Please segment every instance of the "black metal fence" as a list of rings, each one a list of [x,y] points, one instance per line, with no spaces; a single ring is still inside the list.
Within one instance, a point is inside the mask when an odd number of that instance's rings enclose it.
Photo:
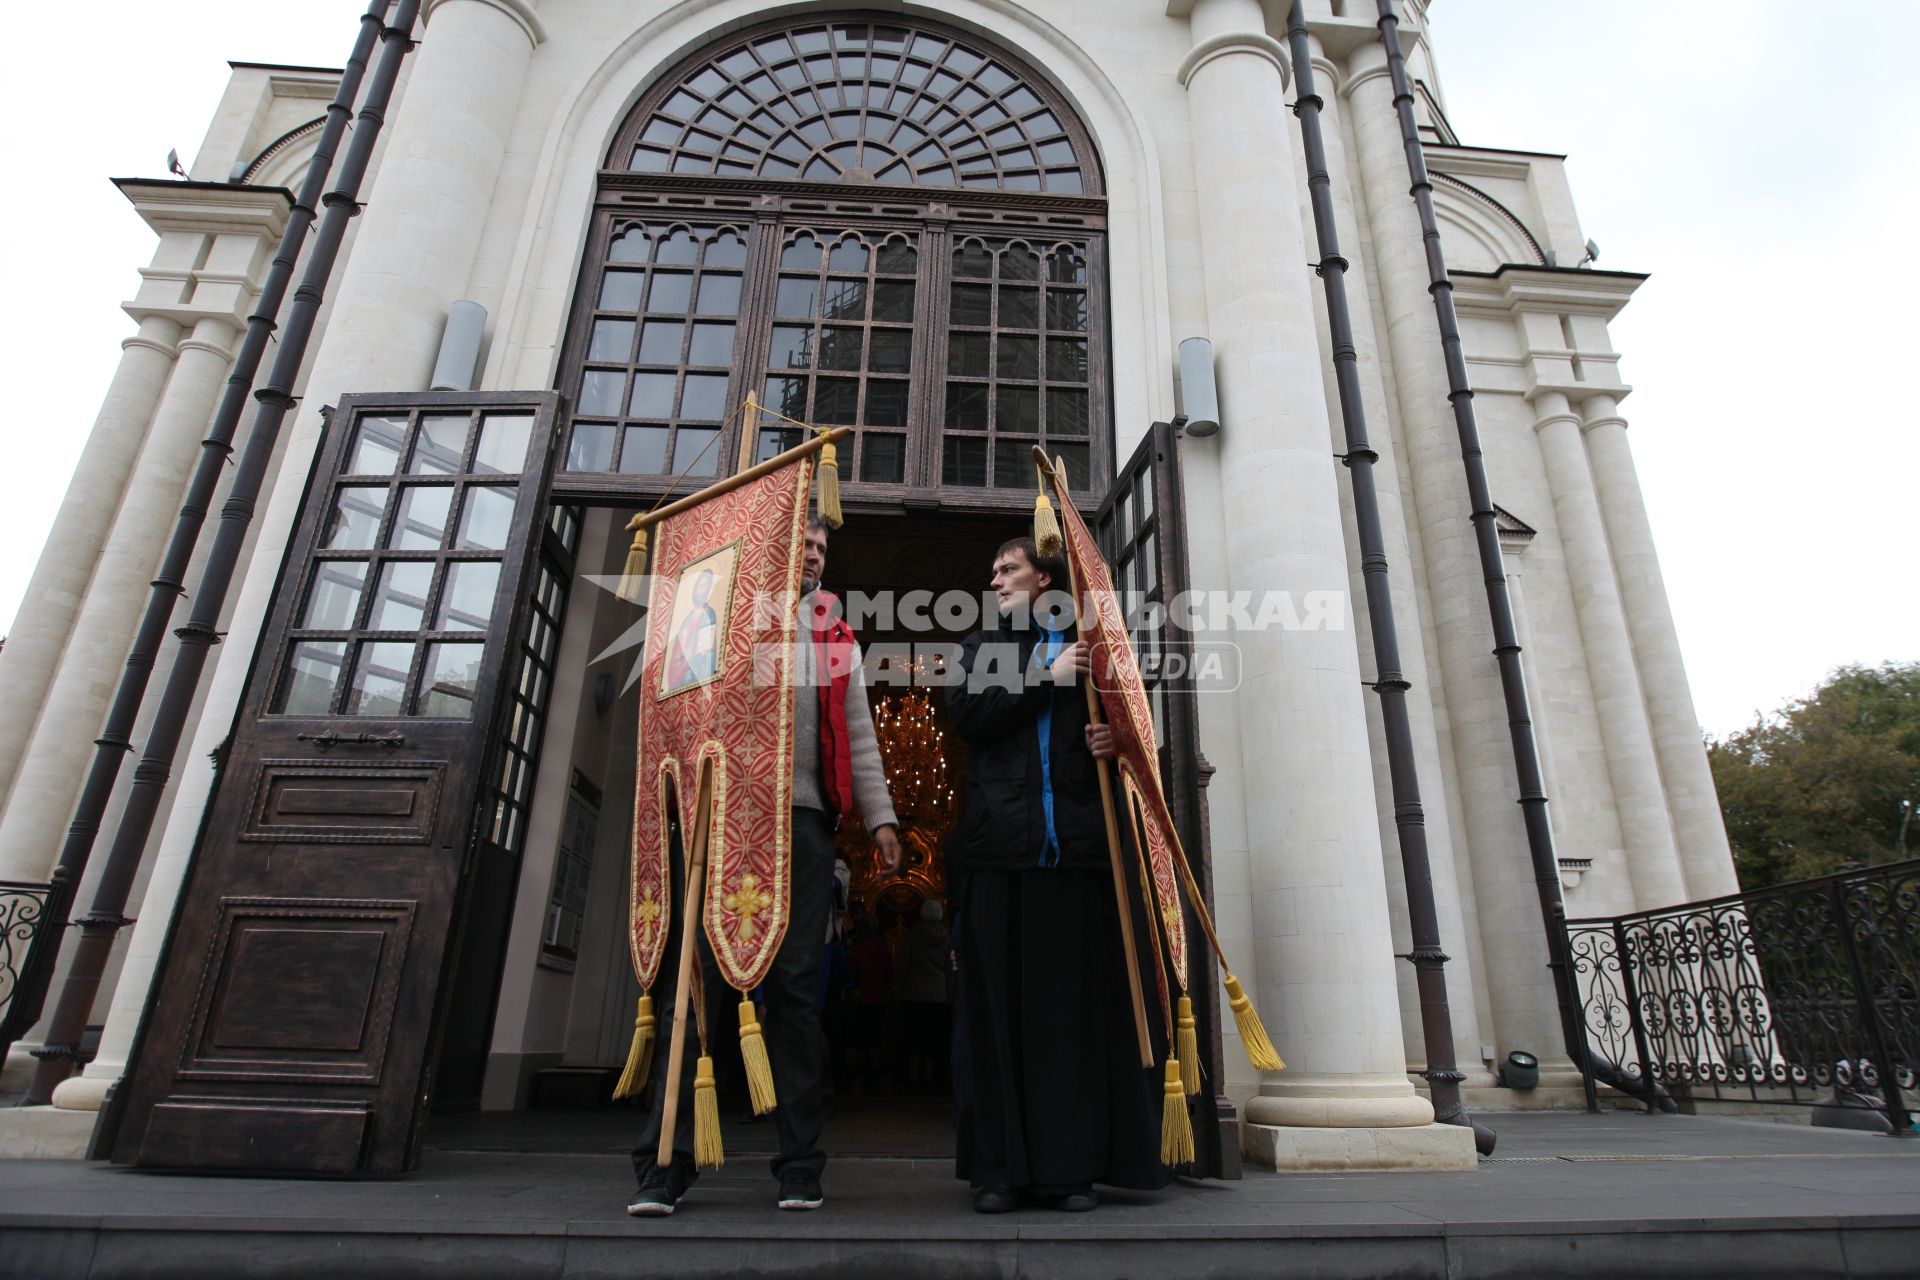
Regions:
[[[1920,863],[1917,859],[1647,912],[1568,922],[1572,962],[1580,987],[1585,1030],[1592,1050],[1643,1074],[1677,1095],[1730,1101],[1883,1106],[1896,1133],[1911,1130],[1916,1066],[1920,1064]]]
[[[48,931],[48,902],[55,885],[0,880],[0,1062],[14,1043],[38,1018],[46,984],[40,972],[48,967],[51,956],[51,943],[41,940]]]

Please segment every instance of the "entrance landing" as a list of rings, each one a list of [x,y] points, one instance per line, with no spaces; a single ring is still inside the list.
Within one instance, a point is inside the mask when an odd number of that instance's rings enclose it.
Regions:
[[[1913,1275],[1920,1252],[1920,1141],[1757,1122],[1665,1116],[1538,1113],[1488,1116],[1500,1133],[1499,1155],[1468,1174],[1277,1174],[1250,1171],[1239,1183],[1178,1183],[1158,1195],[1114,1193],[1098,1212],[1076,1216],[1036,1209],[993,1218],[975,1215],[947,1160],[873,1156],[835,1159],[826,1172],[827,1208],[814,1214],[779,1213],[763,1159],[737,1152],[724,1170],[704,1175],[672,1219],[632,1220],[622,1210],[633,1181],[624,1154],[429,1150],[418,1173],[389,1183],[157,1176],[76,1161],[0,1162],[0,1275],[44,1277],[388,1276],[624,1276],[1065,1277],[1201,1280],[1246,1276],[1635,1277]]]

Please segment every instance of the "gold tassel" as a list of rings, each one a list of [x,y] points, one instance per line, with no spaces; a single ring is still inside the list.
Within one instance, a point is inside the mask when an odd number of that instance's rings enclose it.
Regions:
[[[643,993],[638,999],[636,1020],[628,1058],[613,1094],[615,1101],[637,1095],[644,1087],[649,1079],[656,1023],[651,996]]]
[[[1171,1056],[1166,1060],[1160,1157],[1163,1164],[1175,1167],[1193,1162],[1196,1157],[1194,1137],[1187,1110],[1186,1095],[1180,1062]]]
[[[1251,1064],[1259,1071],[1276,1071],[1284,1069],[1284,1064],[1268,1036],[1252,1003],[1235,977],[1229,973],[1224,976],[1224,985],[1229,996],[1238,1031]]]
[[[830,438],[820,451],[816,476],[817,482],[817,510],[820,517],[830,528],[839,529],[843,523],[843,513],[841,507],[836,447]]]
[[[1043,490],[1036,496],[1033,534],[1036,547],[1042,556],[1050,556],[1058,554],[1063,544],[1063,536],[1057,516],[1047,495]]]
[[[710,1056],[703,1054],[697,1059],[695,1087],[694,1148],[696,1168],[717,1169],[724,1165],[724,1151],[721,1135],[713,1063]]]
[[[620,583],[615,593],[618,598],[630,604],[642,603],[641,590],[647,567],[648,549],[648,539],[643,515],[635,515],[625,527],[634,535],[623,570]]]
[[[1196,1024],[1189,996],[1182,994],[1177,1002],[1177,1053],[1185,1092],[1188,1096],[1197,1095],[1201,1084]]]
[[[753,1112],[757,1115],[764,1115],[774,1110],[777,1104],[775,1089],[766,1048],[751,997],[743,997],[739,1007],[739,1034]]]

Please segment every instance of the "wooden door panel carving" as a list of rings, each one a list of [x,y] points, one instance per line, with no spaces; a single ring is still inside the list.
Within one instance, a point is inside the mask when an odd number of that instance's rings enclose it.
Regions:
[[[204,971],[210,983],[193,1023],[189,1054],[179,1064],[182,1078],[211,1079],[264,1077],[378,1085],[387,1056],[402,968],[413,930],[415,904],[410,901],[340,901],[252,898],[222,901],[222,924]]]
[[[308,760],[263,760],[256,792],[258,798],[240,840],[273,842],[426,843],[431,837],[447,761],[429,761],[413,767],[364,765]]]

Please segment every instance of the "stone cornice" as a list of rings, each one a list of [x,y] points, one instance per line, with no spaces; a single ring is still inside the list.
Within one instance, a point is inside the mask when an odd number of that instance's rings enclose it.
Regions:
[[[292,208],[293,194],[284,188],[174,180],[115,178],[114,185],[128,198],[144,221],[158,234],[180,231],[198,234],[250,234],[277,241],[284,230]]]
[[[1515,314],[1529,311],[1594,315],[1610,320],[1617,315],[1647,276],[1643,273],[1508,264],[1491,273],[1452,272],[1456,303],[1461,309],[1487,313]]]
[[[1276,39],[1263,33],[1248,31],[1228,31],[1209,36],[1195,45],[1181,62],[1176,74],[1183,87],[1201,67],[1214,59],[1235,54],[1250,54],[1270,62],[1279,73],[1283,89],[1291,83],[1290,63],[1284,48]]]
[[[486,4],[497,9],[511,18],[521,29],[535,49],[546,41],[547,35],[543,24],[535,11],[534,5],[527,0],[470,0],[470,2]],[[430,29],[434,13],[445,4],[453,0],[424,0],[422,17],[425,25]]]

